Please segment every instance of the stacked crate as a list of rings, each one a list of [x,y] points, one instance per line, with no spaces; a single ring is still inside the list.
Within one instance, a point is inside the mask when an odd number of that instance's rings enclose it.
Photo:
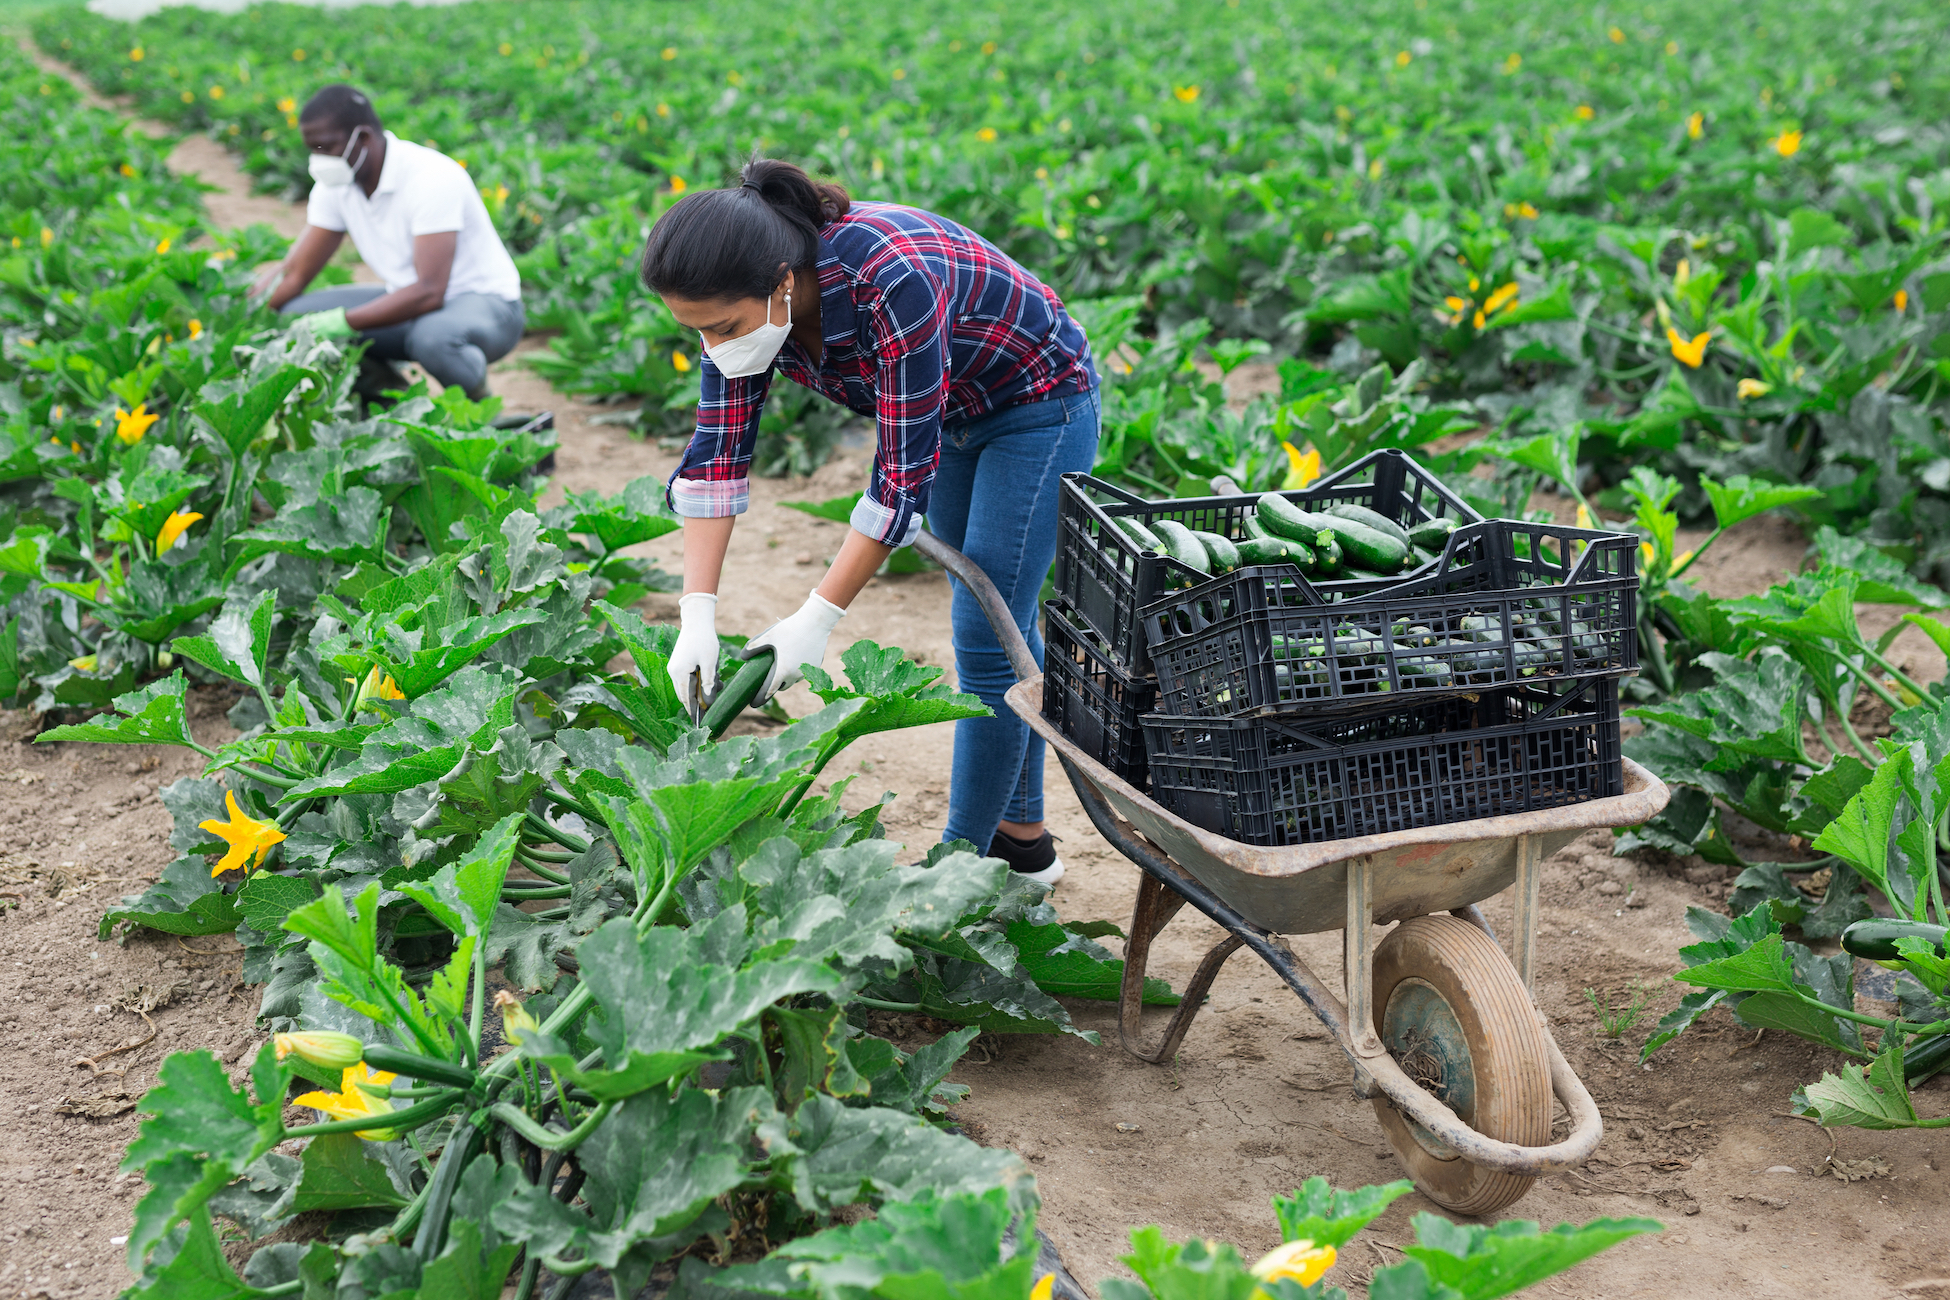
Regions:
[[[1481,518],[1401,452],[1380,452],[1288,499],[1316,513],[1339,501],[1361,506],[1408,528],[1436,517],[1459,521],[1442,554],[1393,577],[1308,577],[1290,565],[1258,565],[1207,578],[1133,542],[1116,519],[1175,519],[1193,528],[1239,539],[1251,496],[1146,502],[1081,475],[1066,481],[1044,703],[1046,715],[1094,756],[1185,820],[1228,837],[1259,845],[1307,843],[1554,807],[1622,793],[1617,681],[1637,668],[1637,539],[1629,535]]]

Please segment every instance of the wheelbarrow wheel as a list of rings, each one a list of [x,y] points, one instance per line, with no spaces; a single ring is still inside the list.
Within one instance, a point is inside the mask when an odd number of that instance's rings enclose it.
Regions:
[[[1547,1143],[1554,1113],[1544,1031],[1521,980],[1498,945],[1481,929],[1453,915],[1426,915],[1404,921],[1377,946],[1373,970],[1373,998],[1381,1041],[1404,1072],[1442,1101],[1476,1132],[1504,1142],[1533,1146]],[[1402,1164],[1423,1194],[1450,1211],[1473,1216],[1487,1216],[1521,1199],[1536,1179],[1470,1164],[1461,1151],[1403,1114],[1385,1096],[1375,1099],[1378,1118]]]

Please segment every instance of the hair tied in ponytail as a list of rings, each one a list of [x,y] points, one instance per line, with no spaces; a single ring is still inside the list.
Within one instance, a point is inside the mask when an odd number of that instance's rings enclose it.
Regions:
[[[659,295],[702,301],[725,301],[769,297],[781,281],[781,267],[797,269],[811,266],[818,258],[821,228],[846,216],[852,201],[840,185],[817,181],[793,163],[754,156],[742,170],[737,187],[690,192],[670,207],[653,226],[641,258],[643,284]],[[757,192],[761,203],[742,202],[743,190]]]

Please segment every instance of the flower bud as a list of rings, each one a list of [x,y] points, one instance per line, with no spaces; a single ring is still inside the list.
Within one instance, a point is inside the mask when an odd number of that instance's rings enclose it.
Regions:
[[[1310,1239],[1300,1239],[1275,1248],[1251,1267],[1251,1273],[1265,1283],[1288,1277],[1302,1286],[1310,1286],[1336,1262],[1336,1250],[1331,1246],[1316,1246]]]
[[[353,1035],[328,1031],[275,1034],[273,1040],[278,1059],[282,1060],[293,1054],[305,1062],[325,1069],[344,1070],[361,1062],[365,1044]]]
[[[526,1034],[538,1032],[540,1027],[531,1014],[527,1012],[519,999],[506,989],[496,991],[492,1004],[502,1017],[504,1038],[510,1045],[519,1045]]]

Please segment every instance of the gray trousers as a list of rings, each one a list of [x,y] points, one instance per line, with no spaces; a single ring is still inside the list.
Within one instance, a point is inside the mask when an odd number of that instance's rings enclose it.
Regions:
[[[448,296],[440,308],[413,319],[357,333],[356,337],[370,342],[366,356],[386,361],[413,361],[444,386],[457,386],[473,398],[485,392],[488,364],[508,354],[520,340],[526,322],[522,302],[485,294],[466,293]],[[388,290],[378,285],[347,285],[305,293],[287,303],[280,311],[286,316],[357,307],[383,296]]]

